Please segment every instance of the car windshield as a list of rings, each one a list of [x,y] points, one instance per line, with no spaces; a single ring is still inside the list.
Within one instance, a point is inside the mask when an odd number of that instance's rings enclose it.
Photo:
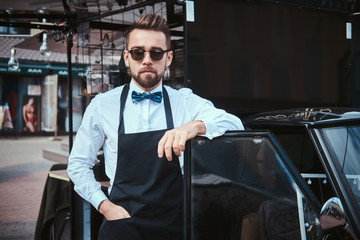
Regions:
[[[345,175],[348,182],[349,183],[359,205],[360,205],[360,126],[342,126],[338,127],[331,127],[322,129],[323,136],[329,147],[331,152],[334,157],[338,162],[340,166],[341,174]]]

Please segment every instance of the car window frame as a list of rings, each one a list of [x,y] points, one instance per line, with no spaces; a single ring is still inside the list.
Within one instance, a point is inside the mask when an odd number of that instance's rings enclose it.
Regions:
[[[345,175],[341,174],[341,167],[339,162],[332,157],[333,154],[327,145],[323,138],[323,134],[321,129],[325,127],[330,127],[347,126],[356,125],[360,124],[360,120],[350,120],[346,121],[332,123],[325,123],[309,125],[306,126],[309,134],[313,142],[320,159],[323,165],[326,174],[329,180],[332,185],[335,192],[341,201],[344,208],[345,213],[345,217],[347,221],[355,236],[360,236],[360,214],[359,216],[360,209],[346,177]]]
[[[288,172],[293,181],[295,182],[298,188],[302,193],[304,197],[309,203],[312,207],[314,211],[319,217],[320,211],[322,206],[316,197],[312,192],[307,184],[294,164],[290,159],[274,135],[269,131],[228,131],[222,136],[217,138],[242,137],[246,138],[251,137],[266,137],[273,146],[275,151],[280,157],[281,162]],[[184,218],[184,233],[187,239],[191,239],[191,142],[203,139],[204,141],[208,138],[200,137],[199,136],[191,140],[187,141],[185,150],[184,155]]]

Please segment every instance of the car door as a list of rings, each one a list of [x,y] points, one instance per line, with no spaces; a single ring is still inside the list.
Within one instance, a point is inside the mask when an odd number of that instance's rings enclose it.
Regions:
[[[282,239],[286,240],[307,239],[321,239],[321,233],[319,220],[320,204],[311,192],[298,171],[283,151],[271,133],[267,132],[256,132],[242,131],[240,132],[230,132],[220,137],[210,140],[206,138],[200,137],[188,141],[185,153],[184,175],[185,181],[185,235],[188,240],[222,239],[227,240],[238,239],[265,240]]]
[[[360,210],[360,135],[360,121],[357,119],[353,121],[348,120],[341,123],[329,124],[318,124],[314,126],[308,126],[309,133],[316,147],[323,165],[326,171],[327,176],[335,190],[335,196],[339,198],[345,214],[344,215],[347,225],[356,239],[360,239],[360,218],[359,214]]]

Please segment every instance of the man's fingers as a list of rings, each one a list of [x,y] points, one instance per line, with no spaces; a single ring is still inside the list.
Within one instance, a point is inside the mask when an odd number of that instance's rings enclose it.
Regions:
[[[125,208],[121,208],[123,209],[123,214],[125,218],[130,218],[131,217],[127,210]]]
[[[172,133],[169,131],[168,130],[160,140],[158,144],[158,157],[161,158],[164,156],[164,152],[167,159],[167,160],[171,161],[172,159],[172,145],[174,137]]]
[[[121,206],[114,204],[108,200],[106,200],[101,203],[102,205],[101,208],[101,212],[108,221],[112,220],[116,220],[125,218],[129,218],[131,217],[127,210]],[[102,204],[103,202],[105,204]]]
[[[176,154],[174,155],[180,156],[181,154],[181,149],[179,144],[181,137],[181,136],[176,135],[174,138],[173,145],[172,143],[174,153]]]
[[[165,138],[165,134],[160,140],[158,144],[158,157],[161,158],[164,156],[164,148]]]
[[[172,148],[174,139],[174,135],[170,134],[168,134],[168,136],[164,145],[165,155],[168,161],[171,161],[172,159]]]
[[[192,138],[196,136],[199,132],[202,133],[206,130],[203,129],[199,130],[199,121],[192,121],[177,128],[167,131],[164,135],[160,140],[158,144],[158,154],[159,158],[163,157],[165,152],[166,159],[167,158],[170,162],[172,159],[172,150],[177,156],[181,156],[181,152],[185,150],[185,145],[187,140]],[[204,125],[201,121],[202,126],[204,127]]]
[[[187,136],[183,135],[182,135],[179,141],[179,147],[180,151],[185,151],[185,145],[187,140],[188,140]]]

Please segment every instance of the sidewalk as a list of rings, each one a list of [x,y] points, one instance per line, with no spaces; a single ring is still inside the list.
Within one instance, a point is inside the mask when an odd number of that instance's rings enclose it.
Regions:
[[[45,136],[39,137],[19,137],[16,139],[13,137],[0,137],[0,194],[1,198],[0,205],[0,240],[28,240],[33,239],[36,222],[41,201],[42,194],[48,170],[55,162],[44,159],[42,155],[42,150],[49,148],[60,148],[62,142],[68,141],[68,137],[62,136],[59,141],[54,141],[51,137]]]

